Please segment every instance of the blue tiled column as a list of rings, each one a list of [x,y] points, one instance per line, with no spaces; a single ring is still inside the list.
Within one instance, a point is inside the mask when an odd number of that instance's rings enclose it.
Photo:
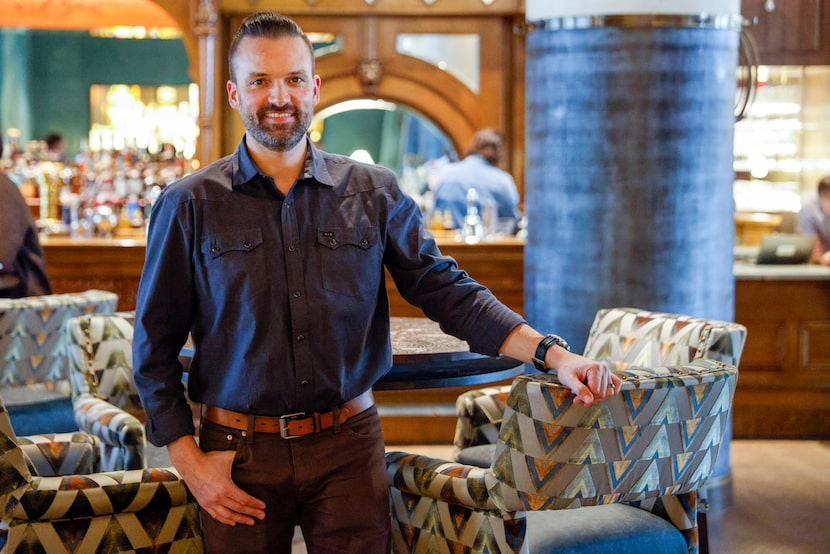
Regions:
[[[525,206],[529,229],[525,249],[525,311],[529,322],[538,329],[563,335],[580,352],[597,308],[627,306],[727,320],[734,318],[733,133],[739,34],[736,17],[695,16],[559,17],[533,21],[528,3]],[[728,441],[723,447],[714,474],[729,472]]]

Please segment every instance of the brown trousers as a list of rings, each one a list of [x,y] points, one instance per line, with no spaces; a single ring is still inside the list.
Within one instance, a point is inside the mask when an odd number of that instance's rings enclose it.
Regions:
[[[236,450],[232,476],[237,486],[266,503],[266,518],[249,527],[244,525],[230,526],[218,522],[203,510],[201,516],[206,551],[210,554],[247,553],[255,554],[290,553],[295,526],[300,524],[309,554],[388,554],[390,550],[390,512],[383,439],[377,408],[373,406],[342,424],[339,433],[332,429],[288,441],[277,434],[259,433],[243,437],[243,432],[203,420],[200,432],[200,445],[203,451]]]

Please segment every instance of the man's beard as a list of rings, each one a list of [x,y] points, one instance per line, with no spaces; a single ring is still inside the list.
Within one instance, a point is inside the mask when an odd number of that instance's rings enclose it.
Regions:
[[[244,125],[252,138],[265,147],[274,151],[288,151],[304,139],[311,122],[311,114],[297,109],[292,105],[282,107],[268,106],[254,112],[248,112],[244,117]],[[283,125],[267,126],[261,123],[265,113],[275,111],[287,111],[292,110],[298,116],[289,128]]]

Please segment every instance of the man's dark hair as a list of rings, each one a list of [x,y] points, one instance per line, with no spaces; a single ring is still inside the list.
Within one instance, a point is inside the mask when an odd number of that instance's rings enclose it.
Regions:
[[[229,50],[229,73],[231,81],[236,82],[233,61],[236,55],[240,41],[247,37],[271,38],[292,37],[302,38],[307,45],[311,55],[312,75],[314,71],[314,49],[312,43],[297,23],[288,17],[275,12],[257,12],[245,18],[233,38]]]
[[[819,196],[830,195],[830,175],[821,179],[818,184],[818,192]]]
[[[63,136],[59,133],[51,132],[44,137],[44,141],[46,145],[49,150],[53,150],[58,147],[63,140]]]

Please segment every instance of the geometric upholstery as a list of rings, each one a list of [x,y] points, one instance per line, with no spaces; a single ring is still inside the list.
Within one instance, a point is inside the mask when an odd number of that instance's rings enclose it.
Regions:
[[[5,391],[15,422],[30,433],[76,429],[72,421],[69,398],[70,392],[63,328],[67,319],[89,313],[109,313],[115,310],[118,298],[116,294],[106,291],[91,290],[79,293],[58,294],[0,300],[0,390]],[[65,409],[67,422],[63,424],[61,409]],[[54,411],[44,418],[44,412],[50,409]]]
[[[99,442],[96,437],[82,432],[56,433],[44,435],[32,435],[24,437],[18,437],[18,443],[24,453],[29,470],[33,474],[45,477],[49,476],[93,473],[100,471],[101,453]]]
[[[587,357],[606,360],[622,381],[619,394],[590,407],[572,403],[573,395],[551,374],[520,375],[509,387],[494,387],[462,394],[457,405],[460,417],[454,445],[457,460],[464,460],[464,453],[490,445],[486,463],[474,466],[397,452],[386,454],[392,498],[394,552],[454,551],[462,549],[473,552],[538,552],[579,550],[569,542],[573,536],[587,542],[587,551],[601,551],[589,535],[567,531],[579,522],[579,513],[557,509],[580,508],[588,521],[599,519],[598,512],[616,506],[605,518],[624,528],[618,535],[628,537],[610,545],[607,551],[652,551],[655,543],[665,552],[673,539],[683,552],[698,552],[697,492],[712,472],[728,421],[737,375],[737,366],[747,331],[741,325],[625,308],[599,311],[586,346]],[[649,527],[662,535],[648,542],[642,530]],[[601,529],[592,536],[605,540]],[[529,527],[527,512],[535,514]]]
[[[174,468],[96,473],[64,474],[53,476],[45,476],[34,473],[32,468],[41,465],[29,459],[20,444],[28,441],[15,435],[4,403],[0,397],[0,543],[2,552],[203,552],[198,506]],[[98,449],[95,438],[84,440],[78,435],[69,448],[58,445],[48,446],[48,437],[33,438],[41,453],[51,452],[53,457],[47,466],[67,469],[77,462],[77,468],[81,470]],[[80,455],[74,445],[85,448],[88,455]],[[60,454],[68,457],[60,462]]]
[[[686,364],[695,359],[717,360],[738,367],[746,335],[746,328],[739,324],[681,315],[626,308],[599,309],[590,330],[583,354],[586,358],[608,362],[612,370],[632,365],[651,367]],[[494,444],[499,431],[509,386],[502,386],[475,390],[462,393],[457,400],[456,406],[458,418],[454,442],[454,457],[459,460],[463,450],[480,445]]]
[[[105,471],[144,468],[145,432],[143,422],[145,415],[133,378],[132,346],[134,315],[131,311],[111,314],[98,314],[69,319],[66,324],[66,346],[69,364],[75,420],[80,429],[96,436],[102,442],[103,466]]]

